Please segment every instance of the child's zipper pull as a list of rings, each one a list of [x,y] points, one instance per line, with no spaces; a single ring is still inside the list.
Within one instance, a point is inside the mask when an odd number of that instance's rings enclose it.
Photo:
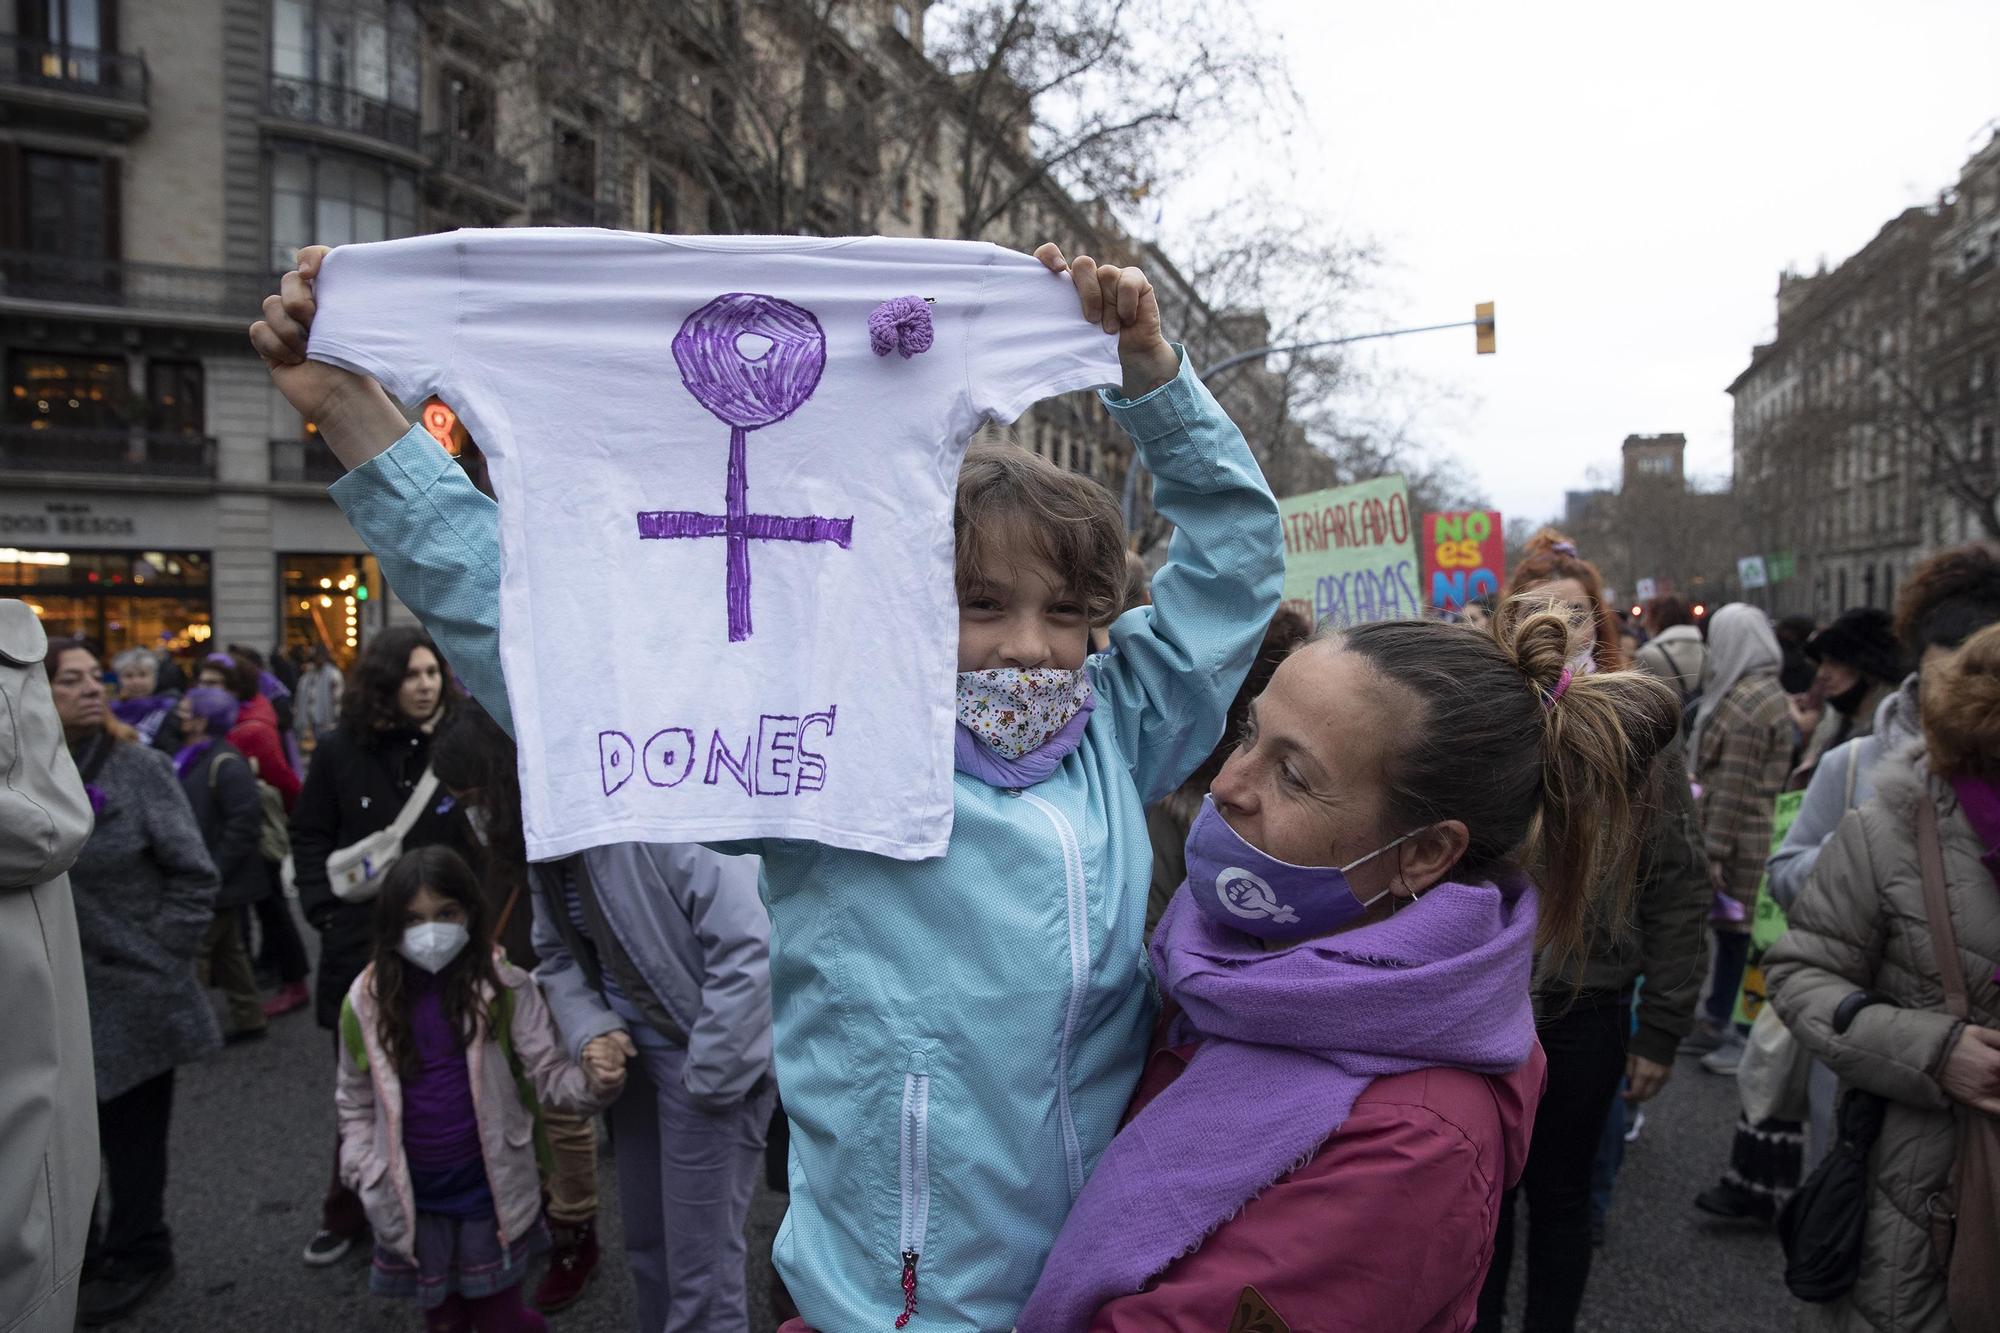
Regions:
[[[903,1310],[895,1321],[895,1328],[900,1329],[905,1327],[917,1310],[917,1266],[920,1258],[916,1251],[906,1250],[902,1255],[903,1265],[901,1283],[904,1296]]]

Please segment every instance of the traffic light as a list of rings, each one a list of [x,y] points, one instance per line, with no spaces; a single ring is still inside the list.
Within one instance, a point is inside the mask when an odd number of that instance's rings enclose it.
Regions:
[[[1496,349],[1495,302],[1483,302],[1477,304],[1475,308],[1476,354],[1494,354]]]

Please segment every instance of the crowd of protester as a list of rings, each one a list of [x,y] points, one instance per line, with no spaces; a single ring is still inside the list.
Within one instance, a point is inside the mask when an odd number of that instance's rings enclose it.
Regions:
[[[1114,418],[1158,394],[1174,427],[1142,442],[1177,537],[1153,574],[1129,554],[1109,495],[1023,450],[975,449],[960,480],[958,566],[967,605],[1063,593],[1063,608],[961,625],[960,672],[1069,671],[1095,691],[1016,755],[964,736],[948,854],[916,864],[798,844],[614,845],[531,864],[498,645],[494,502],[451,468],[415,503],[373,456],[436,447],[426,436],[330,443],[353,470],[334,492],[427,624],[376,632],[351,668],[231,644],[183,668],[144,650],[45,637],[20,603],[0,603],[0,754],[21,777],[0,790],[0,957],[37,1030],[0,1032],[0,1205],[37,1218],[22,1262],[0,1265],[0,1313],[27,1329],[112,1324],[145,1306],[175,1267],[165,1199],[176,1070],[309,1005],[332,1055],[323,1090],[337,1117],[321,1212],[302,1259],[328,1269],[359,1252],[374,1292],[414,1304],[428,1330],[534,1330],[580,1298],[598,1270],[598,1134],[609,1133],[635,1318],[646,1333],[748,1329],[744,1221],[770,1138],[788,1140],[790,1213],[775,1256],[790,1330],[903,1326],[1113,1332],[1168,1328],[1500,1329],[1518,1251],[1528,1330],[1576,1327],[1623,1147],[1682,1056],[1737,1084],[1743,1109],[1689,1213],[1781,1227],[1807,1322],[1836,1329],[1975,1329],[1991,1313],[2000,1074],[2000,550],[1946,550],[1907,580],[1897,605],[1799,626],[1743,601],[1698,610],[1670,593],[1624,616],[1584,551],[1553,530],[1530,542],[1496,601],[1461,615],[1318,630],[1279,606],[1277,510],[1241,436],[1168,343],[1134,270],[1073,268],[1087,319],[1121,326],[1128,397],[1105,395]],[[1053,1022],[1033,914],[1051,839],[1025,788],[1087,813],[1096,836],[1072,855],[1113,939]],[[258,343],[294,400],[374,386],[303,358],[312,261],[268,308]],[[1299,910],[1230,904],[1227,877],[1251,877]],[[878,1211],[901,1199],[897,1252],[884,1252]],[[893,1084],[902,1119],[884,1132],[878,1085]]]

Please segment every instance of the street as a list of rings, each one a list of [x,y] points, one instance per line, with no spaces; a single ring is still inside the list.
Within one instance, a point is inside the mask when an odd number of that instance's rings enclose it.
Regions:
[[[411,1307],[369,1295],[365,1251],[329,1269],[307,1269],[298,1254],[316,1224],[334,1137],[330,1038],[304,1010],[274,1022],[270,1038],[234,1047],[180,1072],[176,1093],[167,1203],[178,1254],[178,1274],[161,1296],[125,1326],[139,1333],[205,1333],[279,1329],[292,1333],[363,1329],[406,1330],[419,1326]],[[1681,1060],[1624,1162],[1605,1249],[1599,1251],[1580,1327],[1592,1333],[1760,1333],[1789,1326],[1791,1304],[1782,1286],[1780,1249],[1772,1235],[1708,1225],[1691,1208],[1691,1196],[1715,1177],[1726,1152],[1736,1106],[1732,1081],[1705,1074],[1692,1058]],[[630,1331],[632,1314],[620,1248],[617,1197],[611,1159],[602,1160],[600,1233],[605,1259],[585,1299],[550,1322],[565,1333]],[[751,1328],[770,1333],[769,1245],[784,1211],[783,1197],[759,1188],[749,1222]],[[1517,1261],[1511,1310],[1518,1316],[1521,1266]]]

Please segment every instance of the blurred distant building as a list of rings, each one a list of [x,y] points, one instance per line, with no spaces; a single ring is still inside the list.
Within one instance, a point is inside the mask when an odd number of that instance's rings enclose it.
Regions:
[[[802,1],[629,0],[16,0],[0,13],[0,592],[30,600],[52,630],[187,651],[209,640],[326,645],[343,661],[402,608],[324,491],[340,469],[275,391],[247,344],[246,327],[298,247],[386,239],[471,225],[601,225],[667,233],[742,230],[957,236],[956,149],[969,131],[949,111],[949,77],[924,55],[925,0],[854,0],[831,13]],[[994,159],[1009,202],[982,234],[1017,247],[1050,237],[1114,260],[1141,255],[1100,202],[1072,199],[1037,170],[1023,132]],[[1039,404],[1012,432],[1025,446],[1119,488],[1127,447],[1091,394]],[[763,157],[750,98],[782,95],[803,111],[804,148],[795,156]],[[1179,275],[1155,253],[1165,292]]]
[[[1753,350],[1750,365],[1733,381],[1735,474],[1749,524],[1746,551],[1794,565],[1795,573],[1768,590],[1766,604],[1779,611],[1828,617],[1855,605],[1889,606],[1912,567],[1933,551],[1983,534],[2000,537],[2000,453],[1993,436],[2000,416],[2000,314],[1994,261],[2000,250],[2000,133],[1964,166],[1957,187],[1933,205],[1905,210],[1857,253],[1830,270],[1779,276],[1776,337]]]

